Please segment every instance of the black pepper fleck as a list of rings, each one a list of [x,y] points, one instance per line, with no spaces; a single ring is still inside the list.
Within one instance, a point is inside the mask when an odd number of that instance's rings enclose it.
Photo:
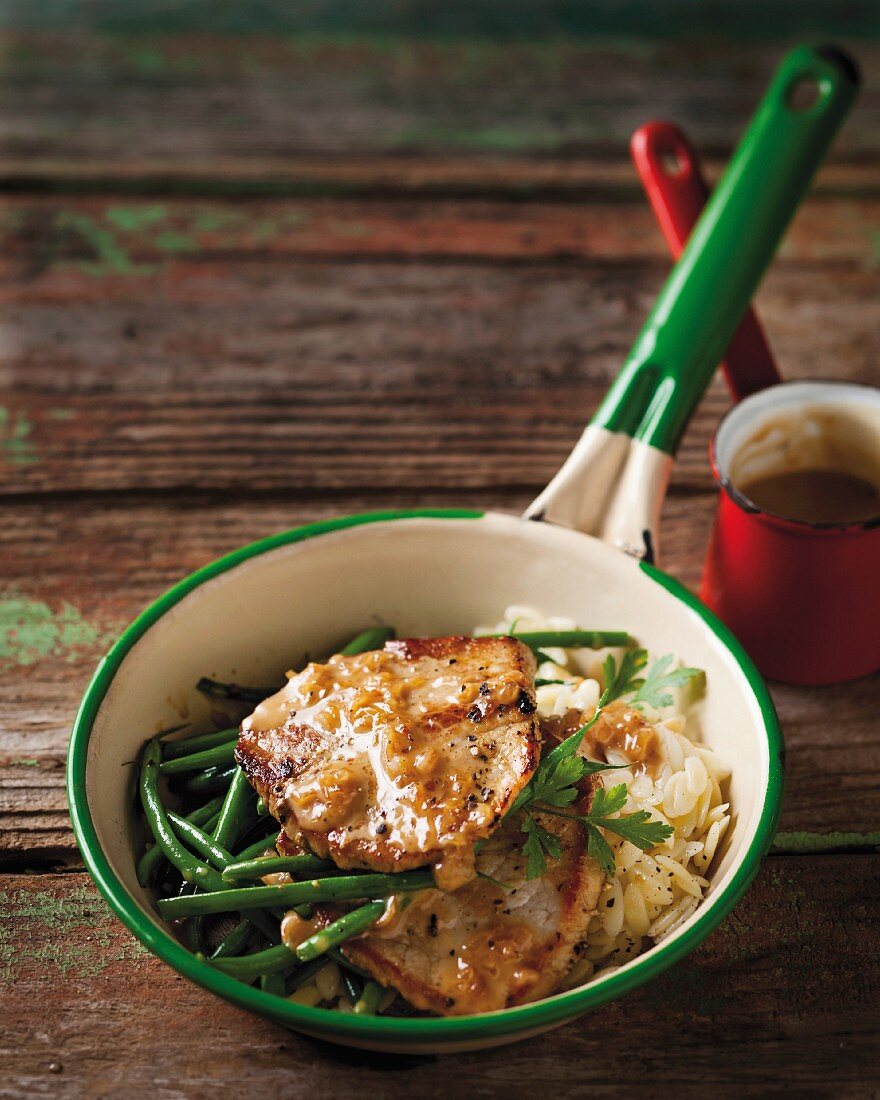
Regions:
[[[534,713],[536,709],[536,703],[525,690],[521,690],[517,705],[521,713],[525,715],[529,715]]]

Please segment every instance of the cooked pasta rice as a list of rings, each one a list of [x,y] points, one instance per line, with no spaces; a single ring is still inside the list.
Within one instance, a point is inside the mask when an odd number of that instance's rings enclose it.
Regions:
[[[623,766],[602,776],[605,786],[626,785],[628,796],[622,815],[645,809],[655,821],[667,823],[674,831],[668,839],[647,853],[609,832],[605,835],[615,854],[616,874],[605,885],[580,958],[566,980],[568,988],[614,970],[678,928],[695,911],[709,884],[705,876],[730,822],[729,803],[725,801],[724,786],[730,773],[712,750],[686,735],[685,701],[678,694],[671,706],[644,715],[656,735],[657,753],[650,770],[640,766],[633,754],[618,746],[606,749],[607,762]],[[550,659],[539,664],[537,678],[564,682],[542,685],[537,690],[538,713],[544,718],[561,717],[573,710],[585,712],[585,721],[597,705],[602,689],[602,665],[609,652],[619,657],[619,650],[553,649],[544,651]],[[543,618],[529,608],[508,607],[503,622],[475,633],[576,629],[576,623],[564,618]]]

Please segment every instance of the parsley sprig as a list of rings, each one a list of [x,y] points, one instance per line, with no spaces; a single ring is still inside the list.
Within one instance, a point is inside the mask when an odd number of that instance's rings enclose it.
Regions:
[[[625,816],[617,816],[627,801],[627,788],[623,783],[610,788],[598,787],[594,792],[588,814],[569,813],[568,809],[579,796],[578,785],[585,777],[620,767],[589,760],[576,754],[584,737],[611,701],[631,695],[632,705],[642,709],[647,706],[659,709],[672,704],[671,688],[685,684],[701,673],[695,668],[668,669],[673,657],[667,654],[652,664],[645,676],[640,675],[647,665],[648,655],[644,648],[625,651],[619,665],[610,654],[603,664],[605,686],[593,715],[587,723],[548,753],[541,761],[530,782],[514,803],[511,812],[524,811],[522,830],[526,835],[524,847],[527,879],[539,878],[546,870],[547,858],[559,859],[563,847],[557,835],[542,826],[534,815],[536,811],[579,821],[587,828],[589,853],[609,876],[615,872],[614,852],[600,830],[612,832],[643,850],[647,850],[666,840],[673,832],[665,823],[654,821],[644,809]]]
[[[671,705],[673,701],[670,689],[682,686],[703,674],[700,669],[689,667],[684,667],[666,671],[673,659],[673,654],[668,654],[653,663],[638,688],[632,701],[633,705],[641,709],[646,705],[658,710]]]

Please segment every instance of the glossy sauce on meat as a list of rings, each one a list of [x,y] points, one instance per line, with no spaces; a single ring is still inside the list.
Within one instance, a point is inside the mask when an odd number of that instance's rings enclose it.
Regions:
[[[396,899],[397,912],[391,911],[383,926],[345,944],[342,950],[351,961],[370,972],[381,984],[395,987],[414,1007],[446,1016],[492,1011],[534,1000],[553,993],[572,965],[595,909],[604,878],[600,869],[588,855],[585,829],[578,823],[539,814],[540,823],[560,837],[564,855],[549,862],[543,877],[527,882],[520,815],[498,831],[477,856],[477,868],[497,881],[478,878],[453,893],[430,890]],[[317,920],[327,923],[340,913],[328,907],[318,911]],[[587,811],[591,787],[586,789],[575,810]]]
[[[646,772],[652,775],[660,761],[661,747],[656,731],[639,710],[619,701],[610,704],[600,715],[598,720],[585,734],[579,751],[590,759],[607,762],[607,751],[623,752],[633,761],[632,768],[635,774]],[[592,712],[586,713],[572,708],[563,715],[540,719],[542,732],[549,745],[565,739],[588,721]]]
[[[384,649],[354,656],[335,655],[325,664],[310,664],[279,692],[262,703],[243,724],[235,757],[290,837],[343,867],[395,872],[434,863],[438,882],[449,890],[473,877],[473,843],[491,834],[538,764],[540,733],[535,715],[534,658],[526,646],[512,638],[451,637],[387,642]]]

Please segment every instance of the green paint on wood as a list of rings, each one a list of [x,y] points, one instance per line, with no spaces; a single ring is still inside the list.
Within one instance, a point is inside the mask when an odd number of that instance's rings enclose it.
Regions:
[[[76,418],[77,414],[76,410],[64,407],[51,407],[46,410],[45,415],[47,419],[55,421],[70,421]]]
[[[494,127],[473,130],[454,127],[426,126],[402,131],[391,139],[392,146],[406,150],[428,147],[438,147],[452,149],[479,149],[495,152],[513,153],[517,152],[554,151],[571,139],[570,135],[531,132],[527,127],[522,129]]]
[[[827,853],[837,851],[867,851],[880,849],[880,831],[866,832],[840,832],[818,833],[806,831],[777,832],[771,851],[777,854],[796,854]]]
[[[187,235],[171,231],[166,231],[159,234],[155,237],[154,244],[159,250],[167,252],[191,252],[198,250],[198,244],[193,238]]]
[[[208,210],[196,213],[192,219],[192,229],[197,232],[214,232],[240,223],[242,215],[237,212]]]
[[[76,607],[64,601],[56,612],[44,601],[34,600],[15,592],[0,598],[0,668],[29,666],[41,660],[51,657],[73,662],[109,643],[115,633],[89,622]]]
[[[135,231],[146,228],[164,220],[168,215],[167,206],[160,204],[152,204],[144,206],[120,206],[109,208],[105,214],[106,219],[117,228],[124,231]]]
[[[39,461],[35,445],[30,437],[33,426],[23,413],[19,412],[14,414],[4,407],[0,406],[0,457],[10,464],[20,466],[30,464]]]
[[[58,255],[59,265],[75,267],[92,276],[122,275],[152,275],[162,270],[166,262],[181,254],[196,253],[203,246],[198,234],[219,234],[223,247],[235,247],[244,237],[257,246],[273,241],[285,232],[308,223],[309,215],[301,209],[288,209],[274,214],[257,216],[250,212],[178,209],[171,213],[165,204],[114,205],[99,215],[64,210],[56,215],[56,226],[75,234],[84,257],[70,261],[70,245]],[[135,262],[132,253],[163,253],[157,261]]]
[[[129,49],[128,58],[134,70],[143,75],[157,75],[165,72],[167,67],[164,54],[158,49],[147,46],[140,46]]]
[[[32,758],[17,758],[19,759],[14,759],[10,762],[11,766],[24,767],[39,767],[39,761]]]
[[[136,264],[130,258],[125,248],[121,245],[113,231],[103,227],[87,215],[71,211],[61,211],[56,218],[56,224],[59,228],[69,230],[79,235],[82,241],[91,251],[92,255],[89,259],[76,262],[74,266],[85,273],[94,276],[118,275],[153,274],[159,269],[157,264]]]
[[[117,961],[140,963],[149,954],[136,940],[126,935],[121,942],[110,933],[110,916],[104,901],[90,888],[81,885],[59,896],[43,891],[16,889],[0,892],[0,979],[8,980],[29,963],[44,967],[53,967],[64,976],[73,973],[79,978],[95,977]]]

